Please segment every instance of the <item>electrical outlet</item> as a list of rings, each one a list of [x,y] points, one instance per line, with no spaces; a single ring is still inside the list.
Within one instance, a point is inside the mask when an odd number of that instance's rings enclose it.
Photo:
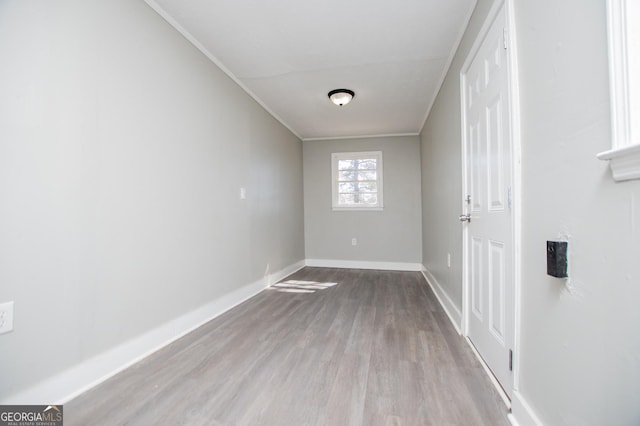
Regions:
[[[9,332],[13,330],[13,320],[14,302],[13,301],[0,304],[0,334]]]
[[[242,187],[240,189],[240,199],[242,200],[246,199],[246,188]]]
[[[354,236],[354,238],[352,238],[351,242],[352,246],[356,246],[357,244],[357,240]]]

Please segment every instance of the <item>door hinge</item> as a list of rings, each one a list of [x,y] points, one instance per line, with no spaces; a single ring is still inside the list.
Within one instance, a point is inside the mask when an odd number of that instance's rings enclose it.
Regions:
[[[507,193],[507,199],[508,207],[511,211],[512,207],[512,189],[509,185]]]
[[[510,349],[509,352],[509,371],[513,371],[513,350]]]
[[[503,46],[506,51],[507,48],[507,29],[505,28],[503,28]]]

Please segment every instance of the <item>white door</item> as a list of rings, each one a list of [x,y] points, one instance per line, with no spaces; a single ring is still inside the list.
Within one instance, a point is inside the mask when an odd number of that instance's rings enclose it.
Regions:
[[[514,334],[514,240],[512,205],[512,144],[510,128],[510,107],[504,9],[501,9],[488,29],[478,49],[471,53],[467,69],[463,68],[461,90],[462,90],[465,162],[464,203],[464,213],[460,218],[464,227],[464,268],[466,297],[465,312],[467,335],[510,398],[513,386],[512,369],[512,353]]]

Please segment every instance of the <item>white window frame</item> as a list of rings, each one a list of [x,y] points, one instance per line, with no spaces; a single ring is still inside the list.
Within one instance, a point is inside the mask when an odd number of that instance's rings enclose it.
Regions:
[[[346,152],[332,153],[331,158],[332,204],[332,209],[335,211],[383,211],[383,160],[382,151],[369,151],[367,152]],[[377,200],[377,204],[373,205],[340,205],[338,195],[338,162],[341,160],[364,159],[367,158],[375,158],[376,162]]]
[[[609,161],[613,177],[617,181],[640,179],[640,127],[637,123],[640,119],[640,51],[640,8],[637,4],[638,0],[608,0],[608,32],[611,109],[612,149],[596,155],[599,159]]]

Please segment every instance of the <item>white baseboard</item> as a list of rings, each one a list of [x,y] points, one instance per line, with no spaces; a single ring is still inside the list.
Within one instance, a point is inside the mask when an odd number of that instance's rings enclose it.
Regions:
[[[430,286],[459,335],[462,334],[462,314],[460,310],[451,299],[438,282],[430,271],[425,267],[421,265],[421,271],[427,282]]]
[[[274,284],[306,266],[304,259],[298,262],[282,269],[267,276],[265,283],[265,288]]]
[[[262,279],[244,286],[141,335],[41,382],[32,387],[13,395],[7,397],[0,402],[1,405],[28,404],[63,404],[104,381],[211,320],[259,293],[269,285],[282,279],[305,266],[305,261],[301,261],[266,276]]]
[[[531,407],[524,398],[518,391],[514,391],[512,396],[511,405],[511,412],[508,417],[513,426],[541,426],[544,424],[535,413]]]
[[[355,269],[389,270],[396,271],[421,271],[422,265],[418,263],[396,262],[359,261],[323,259],[306,259],[306,266],[315,267],[340,268]]]

